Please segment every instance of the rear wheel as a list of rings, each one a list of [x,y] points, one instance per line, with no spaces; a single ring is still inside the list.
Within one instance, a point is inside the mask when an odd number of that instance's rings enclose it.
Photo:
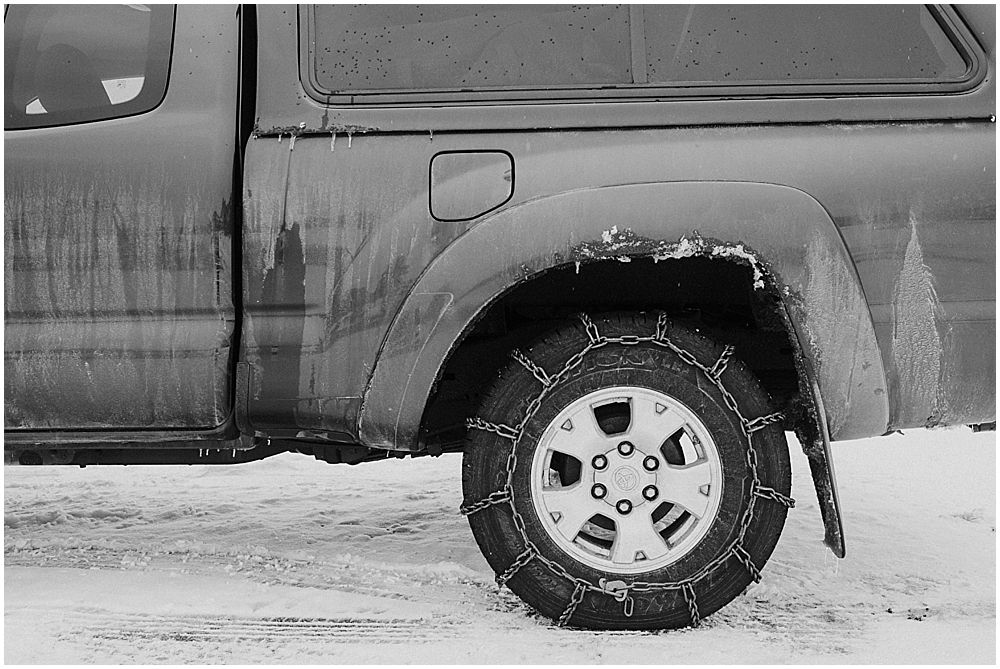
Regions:
[[[665,319],[639,314],[580,320],[535,343],[527,353],[517,352],[486,398],[478,416],[470,420],[470,439],[463,466],[465,505],[475,537],[501,582],[545,615],[574,626],[615,629],[654,629],[686,626],[726,605],[756,578],[777,542],[787,510],[790,475],[787,445],[768,398],[752,374],[724,348]]]

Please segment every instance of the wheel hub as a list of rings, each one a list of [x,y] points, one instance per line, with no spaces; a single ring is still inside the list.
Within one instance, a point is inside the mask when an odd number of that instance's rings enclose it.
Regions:
[[[545,429],[533,456],[531,467],[531,502],[551,539],[574,558],[604,571],[631,574],[651,571],[681,559],[705,536],[718,511],[722,494],[721,458],[711,434],[696,414],[673,396],[644,387],[616,386],[588,393],[563,409]],[[609,420],[601,416],[616,414]]]
[[[637,449],[633,449],[628,456],[622,456],[617,447],[609,450],[602,454],[608,464],[601,470],[594,469],[593,477],[594,483],[603,485],[608,492],[602,499],[612,510],[620,500],[629,500],[633,509],[646,503],[647,499],[643,496],[643,490],[650,486],[657,486],[656,473],[648,471],[641,464],[648,455]]]

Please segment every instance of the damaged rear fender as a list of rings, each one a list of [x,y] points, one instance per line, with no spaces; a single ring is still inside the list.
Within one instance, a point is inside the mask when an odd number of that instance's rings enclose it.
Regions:
[[[398,311],[380,350],[365,392],[358,425],[361,439],[367,446],[396,450],[417,450],[421,417],[435,381],[453,348],[483,310],[512,287],[549,268],[591,258],[628,256],[685,257],[695,255],[738,256],[757,270],[763,265],[772,271],[822,401],[832,441],[883,434],[889,421],[885,377],[870,315],[854,265],[832,220],[816,200],[804,192],[785,186],[740,182],[675,182],[639,184],[577,190],[528,201],[487,217],[458,238],[432,262]]]

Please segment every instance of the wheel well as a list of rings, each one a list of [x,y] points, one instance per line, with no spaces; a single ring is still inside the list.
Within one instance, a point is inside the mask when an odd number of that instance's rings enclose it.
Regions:
[[[618,311],[660,311],[720,343],[734,345],[735,355],[751,369],[778,405],[785,406],[799,389],[795,350],[777,288],[766,284],[763,289],[754,287],[753,268],[736,260],[700,257],[661,260],[633,257],[559,266],[518,284],[487,308],[452,351],[439,376],[423,415],[422,433],[427,444],[447,447],[464,441],[466,418],[475,414],[483,394],[507,363],[514,348],[526,348],[533,340],[583,311],[591,314]]]

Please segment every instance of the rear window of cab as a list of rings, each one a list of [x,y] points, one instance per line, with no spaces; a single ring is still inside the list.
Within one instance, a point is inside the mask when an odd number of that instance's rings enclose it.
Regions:
[[[599,95],[611,97],[711,94],[711,88],[737,88],[748,94],[786,94],[948,92],[968,89],[981,77],[981,56],[955,16],[943,10],[919,5],[590,5],[361,5],[334,5],[303,8],[307,40],[303,72],[308,74],[307,89],[328,103],[414,101],[418,99],[545,99]]]

